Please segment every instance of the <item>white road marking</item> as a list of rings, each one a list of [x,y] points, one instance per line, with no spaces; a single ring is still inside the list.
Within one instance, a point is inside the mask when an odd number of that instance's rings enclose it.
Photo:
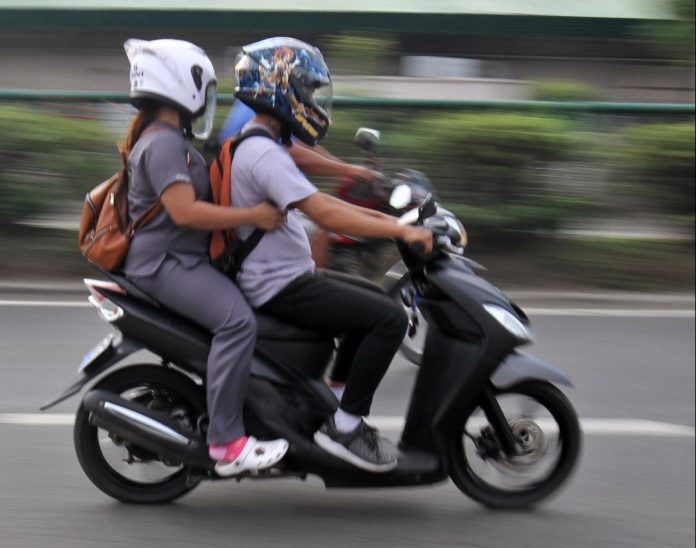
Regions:
[[[540,308],[531,307],[523,309],[531,318],[544,316],[569,317],[615,317],[638,318],[695,318],[696,314],[694,309],[635,309],[595,308]],[[0,300],[0,306],[13,307],[92,307],[88,301],[62,301],[16,300]]]
[[[524,308],[525,313],[532,319],[536,316],[558,316],[613,317],[640,318],[694,318],[696,315],[694,310],[680,309],[625,309],[581,308]]]
[[[660,437],[695,438],[695,428],[691,426],[650,420],[638,419],[588,418],[580,420],[583,431],[586,435],[611,436]],[[74,415],[57,413],[0,413],[0,425],[43,426],[71,426],[74,422]],[[370,423],[385,431],[400,431],[404,424],[404,418],[396,416],[374,416],[369,418]],[[539,425],[543,428],[548,428],[552,425],[545,421],[539,421]]]

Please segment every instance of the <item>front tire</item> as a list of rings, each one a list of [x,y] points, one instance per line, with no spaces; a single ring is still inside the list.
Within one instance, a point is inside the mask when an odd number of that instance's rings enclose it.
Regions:
[[[87,476],[95,486],[108,495],[123,502],[145,504],[166,503],[184,495],[196,487],[201,480],[200,476],[194,473],[191,467],[162,462],[157,455],[119,439],[89,422],[89,411],[81,404],[77,412],[74,429],[74,443],[79,463]],[[181,373],[160,366],[148,365],[136,365],[121,369],[103,379],[93,388],[109,391],[147,405],[157,405],[158,409],[173,413],[181,420],[196,426],[199,417],[205,413],[205,401],[202,388]]]
[[[448,445],[449,474],[456,486],[465,494],[484,505],[492,508],[507,509],[529,507],[556,493],[572,474],[579,457],[582,437],[578,419],[572,405],[562,392],[552,385],[539,381],[529,381],[494,392],[519,445],[519,454],[511,457],[502,452],[493,428],[487,424],[483,413],[477,414],[478,408],[460,425],[450,438]],[[515,401],[520,400],[524,409],[517,413],[503,402],[511,399]],[[537,411],[543,409],[545,417],[537,418],[530,416],[532,407]],[[545,458],[552,456],[552,451],[556,456],[543,465]],[[475,427],[480,428],[476,435],[470,431]],[[508,485],[499,485],[501,480],[507,481]]]
[[[386,289],[387,295],[403,308],[409,318],[409,329],[400,346],[400,351],[410,362],[418,366],[422,363],[423,355],[428,328],[428,324],[417,306],[414,308],[406,304],[408,299],[412,299],[413,285],[409,274],[402,263],[396,263],[383,279],[382,286]],[[390,280],[400,273],[400,277],[394,282]],[[402,295],[405,291],[407,295],[406,299]]]

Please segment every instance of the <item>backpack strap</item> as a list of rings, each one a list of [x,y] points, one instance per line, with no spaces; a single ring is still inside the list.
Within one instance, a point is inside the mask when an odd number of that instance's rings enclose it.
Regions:
[[[231,171],[232,161],[237,148],[245,139],[255,136],[262,136],[274,139],[269,131],[260,127],[253,127],[225,141],[222,146],[220,153],[211,167],[211,180],[216,176],[222,184],[216,188],[216,185],[211,185],[214,203],[226,206],[232,206],[231,193],[232,182],[231,177]],[[256,228],[247,239],[235,246],[236,234],[233,229],[221,231],[224,247],[220,254],[213,262],[217,267],[234,280],[241,269],[242,263],[258,244],[265,233],[262,229]],[[214,240],[217,233],[213,233]]]
[[[135,230],[151,222],[165,208],[158,197],[157,200],[142,213],[130,226],[128,231],[131,238],[134,234]],[[140,137],[142,137],[149,133],[151,133],[165,129],[162,127],[154,125],[150,125],[141,133]],[[126,195],[128,190],[126,187],[124,190]]]

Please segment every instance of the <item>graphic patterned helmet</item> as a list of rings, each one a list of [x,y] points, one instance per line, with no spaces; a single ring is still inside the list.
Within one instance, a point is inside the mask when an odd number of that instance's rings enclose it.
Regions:
[[[235,67],[235,74],[237,82],[235,96],[256,112],[270,114],[281,120],[297,138],[312,147],[324,137],[330,123],[330,106],[332,90],[330,74],[321,54],[318,49],[304,42],[291,38],[277,37],[264,40],[244,47]]]
[[[132,39],[125,41],[124,48],[131,65],[130,78],[130,97],[136,108],[143,99],[154,99],[175,106],[184,116],[187,125],[193,122],[192,134],[198,138],[206,139],[212,130],[216,105],[216,78],[212,63],[203,50],[192,43],[180,40],[164,39],[150,41]]]

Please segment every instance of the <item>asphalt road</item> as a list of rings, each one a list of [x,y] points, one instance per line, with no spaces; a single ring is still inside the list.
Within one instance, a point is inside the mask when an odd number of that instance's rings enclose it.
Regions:
[[[568,371],[578,386],[568,393],[585,423],[586,433],[583,455],[578,471],[560,495],[532,512],[493,512],[462,496],[449,481],[433,487],[385,490],[325,490],[319,479],[207,483],[171,506],[137,507],[114,502],[90,485],[74,457],[69,419],[78,402],[77,397],[51,410],[49,415],[38,416],[38,406],[68,385],[84,352],[110,331],[91,308],[72,305],[85,298],[70,294],[45,296],[60,305],[28,305],[44,296],[4,292],[0,297],[0,548],[161,547],[354,547],[422,547],[439,546],[484,547],[694,547],[694,332],[693,301],[570,298],[552,303],[537,301],[532,293],[519,298],[520,304],[530,306],[538,340],[533,352]],[[393,423],[404,410],[416,369],[397,357],[377,396],[373,414]],[[397,430],[384,431],[396,439]]]

